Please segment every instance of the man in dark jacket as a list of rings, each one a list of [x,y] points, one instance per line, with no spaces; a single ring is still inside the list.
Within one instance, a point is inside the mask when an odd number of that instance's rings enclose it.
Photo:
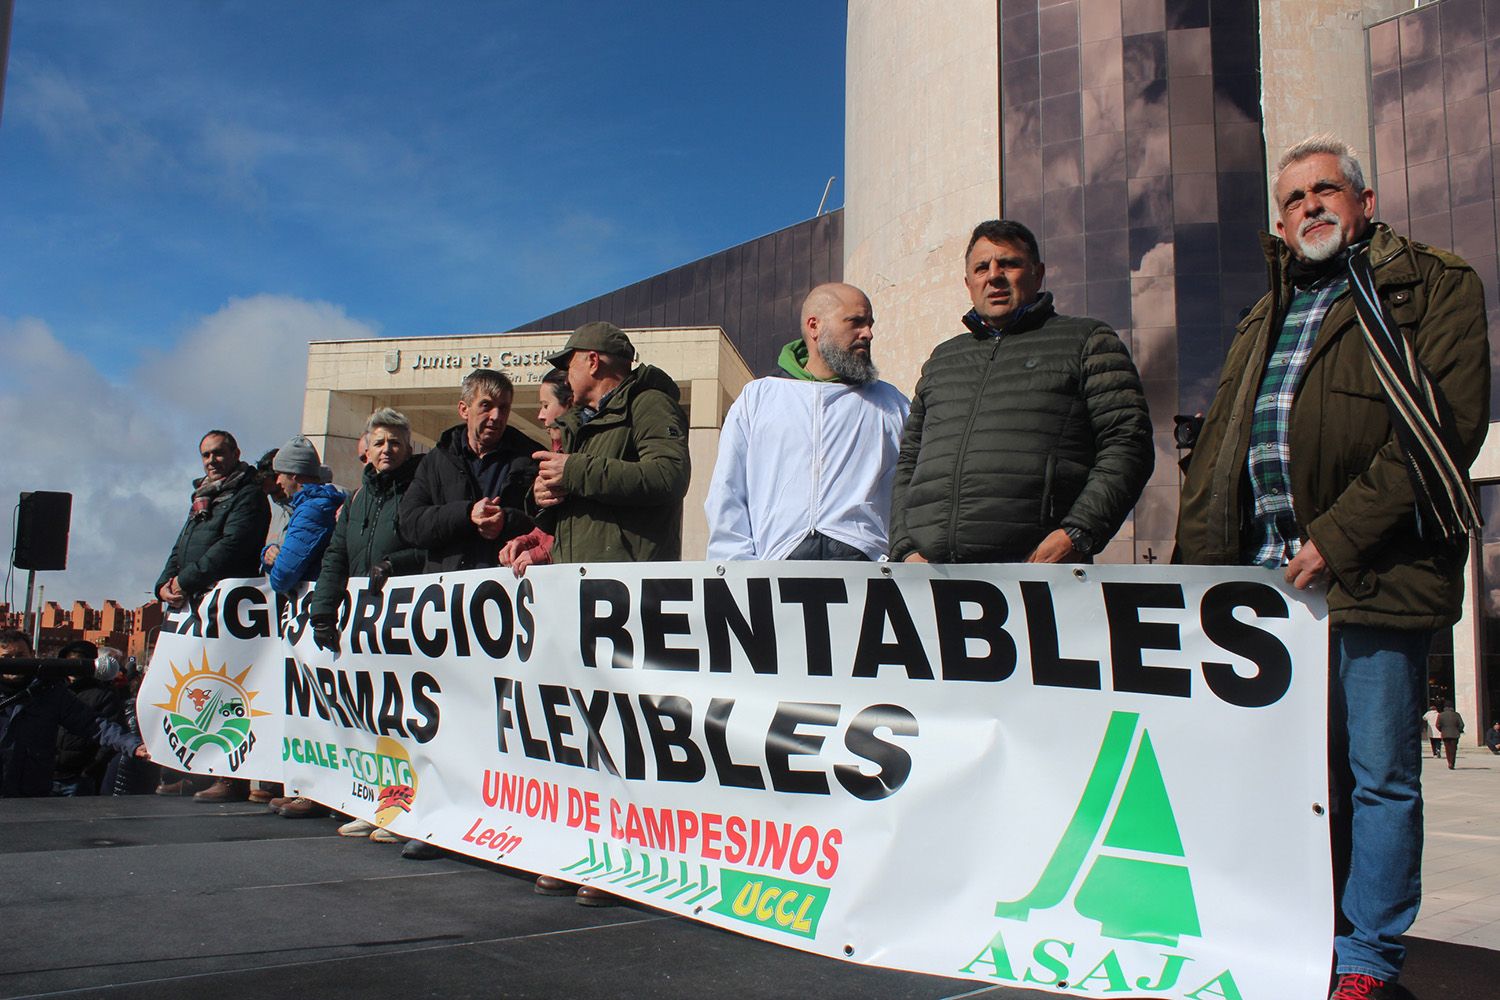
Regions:
[[[563,453],[536,451],[533,457],[539,463],[534,497],[542,508],[554,508],[555,538],[552,562],[591,562],[675,560],[680,558],[682,507],[690,476],[686,417],[678,402],[681,394],[672,378],[649,364],[631,368],[636,351],[624,332],[609,322],[593,322],[578,328],[561,351],[550,359],[554,367],[565,370],[574,393],[574,408],[559,419],[564,429]]]
[[[253,467],[241,460],[237,443],[229,432],[215,429],[202,437],[199,448],[205,475],[194,482],[190,514],[177,539],[154,589],[157,596],[170,607],[178,609],[225,578],[254,577],[261,575],[260,554],[269,526],[271,508]]]
[[[61,682],[39,677],[28,671],[5,672],[6,659],[31,657],[32,651],[29,639],[22,630],[0,630],[0,797],[41,797],[51,795],[59,726],[100,746],[142,758],[148,757],[142,742],[117,723],[105,720],[89,709]]]
[[[1335,888],[1341,916],[1335,934],[1337,997],[1378,996],[1399,974],[1406,951],[1397,938],[1412,924],[1420,899],[1422,820],[1419,737],[1430,639],[1460,617],[1467,539],[1434,535],[1417,513],[1417,493],[1349,287],[1368,261],[1376,304],[1388,312],[1419,364],[1413,375],[1428,377],[1449,411],[1443,427],[1452,464],[1464,471],[1477,454],[1487,426],[1490,368],[1483,294],[1472,268],[1452,254],[1409,241],[1372,220],[1376,200],[1347,144],[1324,135],[1296,144],[1281,157],[1275,183],[1278,239],[1265,238],[1271,288],[1240,325],[1184,479],[1177,532],[1178,562],[1283,566],[1286,580],[1299,588],[1326,585],[1330,627],[1330,779]]]
[[[53,775],[53,795],[69,797],[96,795],[101,792],[101,782],[117,752],[101,748],[97,740],[88,735],[80,735],[61,729],[57,733],[56,760]],[[112,681],[102,681],[89,672],[73,678],[68,682],[68,689],[87,709],[105,720],[124,725],[121,693]],[[63,645],[56,654],[58,658],[94,661],[102,654],[100,648],[86,640],[74,640]]]
[[[1121,339],[1101,321],[1057,314],[1050,293],[1041,291],[1045,270],[1034,235],[1017,221],[982,222],[972,233],[965,257],[965,281],[974,307],[962,320],[969,331],[940,344],[923,367],[903,435],[895,480],[891,524],[892,560],[946,562],[1057,562],[1085,560],[1111,540],[1138,498],[1155,465],[1152,429],[1139,376]]]
[[[463,379],[458,412],[464,422],[443,432],[435,449],[424,456],[400,502],[399,531],[410,543],[427,551],[425,571],[431,573],[497,566],[499,546],[534,527],[525,509],[537,467],[531,456],[537,445],[527,435],[507,426],[515,391],[506,374],[488,369],[475,369]]]

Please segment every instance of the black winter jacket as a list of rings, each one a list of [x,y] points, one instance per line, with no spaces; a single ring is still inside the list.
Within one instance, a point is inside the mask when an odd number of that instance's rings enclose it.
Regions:
[[[423,457],[414,455],[388,473],[378,475],[372,465],[365,466],[362,485],[342,507],[329,545],[324,555],[311,608],[312,618],[330,617],[336,614],[350,577],[368,577],[371,567],[383,561],[390,561],[393,575],[421,574],[426,564],[426,551],[410,543],[400,532],[399,511],[401,499],[414,477]]]
[[[493,541],[482,538],[471,520],[472,507],[482,496],[480,487],[469,466],[466,425],[459,424],[442,433],[436,448],[423,457],[399,504],[400,535],[428,552],[424,572],[432,573],[498,566],[498,550],[507,540],[530,531],[535,524],[526,512],[538,466],[531,454],[543,447],[512,426],[505,430],[498,450],[510,460],[498,495],[506,516],[501,535]]]
[[[115,751],[101,749],[96,739],[88,735],[78,735],[59,728],[57,735],[57,741],[54,779],[62,781],[74,781],[87,774],[97,784]],[[111,683],[102,683],[91,677],[74,680],[68,687],[87,709],[106,720],[123,724],[122,698],[118,689]]]
[[[47,681],[34,681],[28,686],[0,683],[0,701],[8,702],[0,711],[0,797],[40,797],[50,795],[57,746],[56,737],[59,726],[113,750],[131,754],[141,742],[117,723],[106,721],[91,711],[64,685]],[[20,687],[19,697],[11,700]]]
[[[1152,429],[1139,376],[1120,337],[1098,320],[1056,314],[1050,293],[1045,294],[1005,332],[997,336],[972,315],[964,318],[971,331],[938,345],[923,367],[904,432],[895,480],[891,526],[891,559],[897,562],[916,552],[933,562],[1011,562],[1024,560],[1051,531],[1070,526],[1091,534],[1096,551],[1114,536],[1145,486],[1155,463]]]
[[[251,471],[229,496],[213,506],[205,520],[188,519],[178,537],[152,593],[176,576],[184,594],[190,596],[205,593],[221,580],[231,578],[252,578],[262,575],[260,556],[270,525],[270,503],[248,465],[242,463],[241,467]]]

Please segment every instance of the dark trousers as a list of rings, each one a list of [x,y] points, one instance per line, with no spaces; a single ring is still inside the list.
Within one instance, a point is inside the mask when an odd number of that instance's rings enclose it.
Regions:
[[[1455,768],[1457,748],[1459,742],[1458,738],[1448,738],[1444,737],[1442,741],[1449,770]]]
[[[792,560],[835,561],[870,561],[868,556],[859,549],[815,531],[809,534],[786,558]]]

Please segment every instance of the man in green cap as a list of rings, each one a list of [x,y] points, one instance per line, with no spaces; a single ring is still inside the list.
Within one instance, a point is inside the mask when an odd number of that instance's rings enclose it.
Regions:
[[[533,494],[540,508],[553,508],[554,562],[674,561],[680,558],[682,507],[690,476],[686,415],[678,403],[680,391],[671,377],[651,365],[632,366],[636,350],[623,331],[608,322],[593,322],[576,329],[562,350],[548,360],[564,372],[574,393],[575,407],[558,420],[563,429],[563,452],[537,451],[533,456],[539,464]]]
[[[620,562],[676,560],[680,558],[682,507],[690,476],[686,416],[679,404],[680,392],[671,377],[651,365],[632,366],[636,351],[623,331],[608,322],[593,322],[576,329],[562,350],[549,359],[556,368],[566,371],[575,406],[559,419],[563,432],[563,452],[540,450],[533,455],[539,466],[532,492],[547,521],[550,512],[555,539],[551,562]],[[577,885],[543,874],[536,882],[536,892],[547,895],[574,895],[581,905],[610,906],[615,898],[593,885]]]

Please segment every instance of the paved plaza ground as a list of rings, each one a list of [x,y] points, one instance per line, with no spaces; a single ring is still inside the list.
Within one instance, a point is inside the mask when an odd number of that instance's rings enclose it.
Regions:
[[[246,803],[213,805],[143,796],[123,799],[0,800],[0,883],[5,886],[0,954],[0,1000],[38,997],[185,1000],[279,997],[326,1000],[411,1000],[415,998],[693,998],[861,1000],[1028,1000],[1042,993],[851,965],[782,948],[636,906],[591,910],[533,893],[529,878],[460,859],[401,863],[396,848],[339,839],[332,820],[287,821]],[[1500,759],[1482,748],[1464,747],[1456,770],[1426,758],[1427,840],[1422,914],[1407,940],[1410,951],[1404,982],[1419,1000],[1492,1000],[1500,995]]]
[[[1500,951],[1500,758],[1483,747],[1461,746],[1456,769],[1449,771],[1444,761],[1426,757],[1423,776],[1426,839],[1423,868],[1423,899],[1420,914],[1410,933],[1414,936]],[[1490,996],[1500,996],[1500,982]]]

